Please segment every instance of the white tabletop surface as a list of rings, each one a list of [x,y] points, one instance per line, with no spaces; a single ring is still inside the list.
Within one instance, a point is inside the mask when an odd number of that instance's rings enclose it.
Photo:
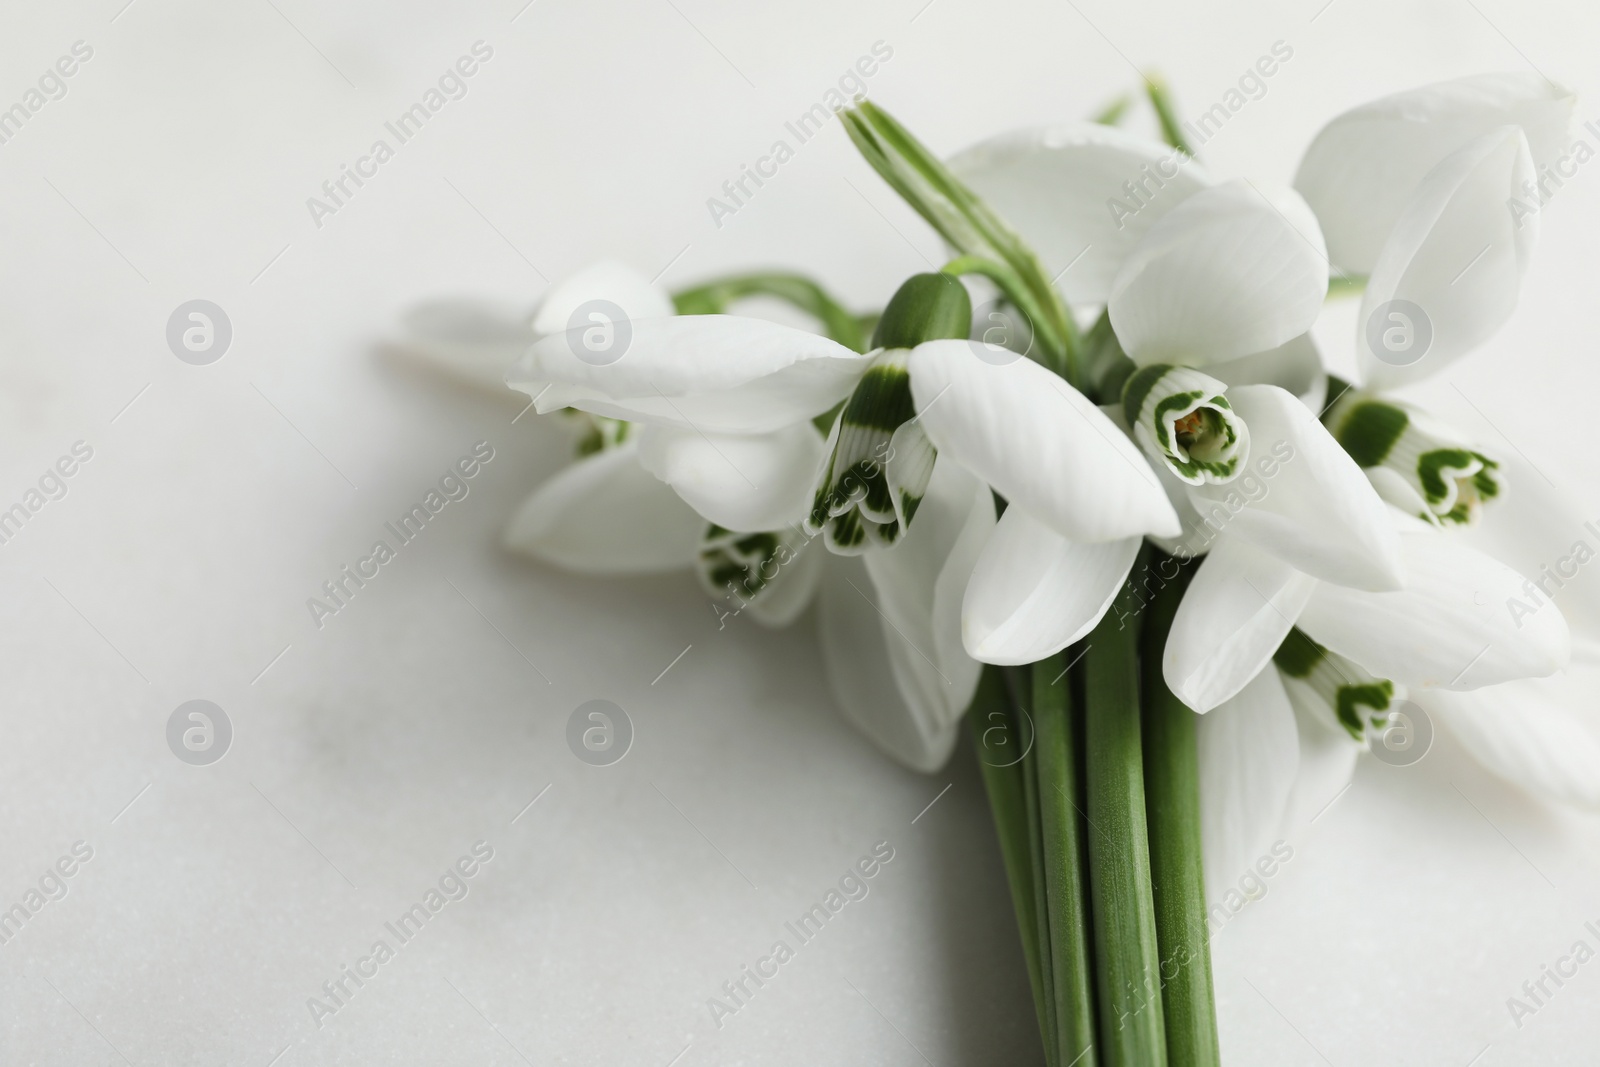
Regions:
[[[893,49],[869,90],[942,152],[1008,126],[1076,118],[1133,84],[1132,64],[1164,71],[1186,107],[1204,108],[1278,39],[1294,57],[1206,149],[1214,170],[1284,183],[1319,124],[1354,103],[1430,80],[1532,64],[1581,93],[1580,120],[1600,116],[1600,15],[1574,2],[1314,0],[1193,5],[952,0],[752,5],[710,0],[314,4],[303,0],[73,0],[0,15],[0,107],[10,105],[79,40],[93,53],[0,151],[0,507],[16,502],[78,440],[94,455],[0,552],[0,909],[21,900],[76,843],[93,854],[0,952],[0,1064],[930,1064],[940,1066],[1042,1063],[1013,919],[981,785],[969,754],[931,778],[900,771],[846,726],[831,707],[809,618],[787,633],[718,622],[689,576],[614,582],[575,578],[505,555],[496,538],[520,498],[564,461],[564,436],[509,395],[478,394],[386,357],[380,347],[407,303],[436,293],[473,293],[529,306],[551,279],[601,257],[623,258],[674,286],[743,266],[788,265],[812,272],[865,309],[940,254],[937,240],[871,175],[833,124],[719,228],[704,204],[880,40]],[[1600,1034],[1600,963],[1589,964],[1519,1029],[1504,1002],[1600,920],[1600,820],[1534,803],[1487,776],[1446,742],[1415,768],[1362,763],[1353,789],[1292,839],[1294,858],[1213,941],[1223,1048],[1230,1065],[1591,1063]],[[1517,316],[1493,343],[1423,394],[1488,444],[1521,451],[1596,513],[1592,434],[1600,164],[1546,207],[1544,237]],[[319,630],[304,603],[480,439],[496,457],[434,524]],[[719,1029],[705,1003],[880,841],[894,851],[869,888]],[[466,87],[319,228],[305,204],[479,40],[493,50]],[[307,1005],[480,840],[494,857],[334,1014],[316,1019]],[[563,738],[572,709],[597,697],[626,708],[638,734],[626,760],[600,769],[575,760]],[[198,297],[222,306],[235,334],[221,362],[191,367],[168,351],[163,330],[174,307]],[[189,767],[167,749],[167,717],[191,698],[225,708],[236,735],[220,763]],[[1320,332],[1338,363],[1351,326],[1334,315]]]

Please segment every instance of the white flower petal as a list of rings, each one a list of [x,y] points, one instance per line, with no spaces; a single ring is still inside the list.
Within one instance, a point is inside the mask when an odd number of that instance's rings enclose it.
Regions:
[[[994,505],[986,486],[955,463],[937,463],[914,523],[894,547],[866,553],[862,558],[876,591],[875,599],[882,613],[891,669],[908,704],[925,719],[919,726],[924,737],[936,738],[967,709],[978,683],[981,665],[967,655],[960,642],[960,593],[972,572],[973,564],[994,526]]]
[[[1510,605],[1525,602],[1525,580],[1514,571],[1443,532],[1418,524],[1399,534],[1407,588],[1391,592],[1365,592],[1325,583],[1319,584],[1301,616],[1299,626],[1322,645],[1355,661],[1373,674],[1409,686],[1469,690],[1526,677],[1543,677],[1562,668],[1570,656],[1570,639],[1566,621],[1554,604],[1520,613]]]
[[[1268,665],[1311,595],[1317,581],[1239,538],[1222,537],[1197,570],[1178,608],[1163,654],[1163,673],[1170,690],[1196,712],[1207,712],[1235,695]]]
[[[1593,709],[1600,695],[1600,675],[1588,668],[1575,668],[1549,678],[1524,680],[1462,693],[1427,690],[1413,695],[1426,712],[1461,742],[1476,759],[1496,775],[1531,793],[1590,808],[1600,807],[1600,740],[1580,719],[1578,709]]]
[[[1294,395],[1311,411],[1320,412],[1327,402],[1327,375],[1322,359],[1310,333],[1306,333],[1272,349],[1208,366],[1205,372],[1231,386],[1259,384],[1275,385]]]
[[[587,302],[602,300],[615,304],[632,320],[667,317],[675,313],[673,302],[667,292],[629,265],[614,261],[600,261],[552,285],[543,295],[532,323],[532,333],[541,336],[567,331],[572,325],[572,316]]]
[[[1518,125],[1526,132],[1536,164],[1550,164],[1570,147],[1568,131],[1576,98],[1532,72],[1486,74],[1430,85],[1386,97],[1343,113],[1321,130],[1305,154],[1294,183],[1320,218],[1333,262],[1345,271],[1369,275],[1416,186],[1440,161],[1470,141],[1505,125]]]
[[[981,142],[952,157],[947,165],[1035,249],[1071,304],[1104,304],[1119,268],[1154,222],[1213,181],[1198,164],[1167,146],[1103,124],[1077,123],[1057,126],[1017,130]]]
[[[1600,521],[1586,520],[1575,505],[1573,497],[1557,489],[1541,473],[1513,451],[1498,458],[1509,487],[1504,498],[1484,507],[1480,521],[1455,531],[1456,536],[1543,586],[1541,590],[1525,591],[1523,599],[1531,604],[1534,593],[1541,601],[1553,598],[1576,635],[1590,641],[1600,641],[1600,567],[1593,564],[1600,555]]]
[[[927,774],[943,766],[952,751],[959,728],[958,719],[939,726],[942,716],[939,710],[908,701],[891,664],[891,641],[900,639],[887,630],[877,600],[879,594],[860,557],[832,557],[825,566],[819,596],[819,641],[829,685],[844,717],[896,761]]]
[[[1237,695],[1200,719],[1196,725],[1202,846],[1208,900],[1215,902],[1267,853],[1281,823],[1298,768],[1300,756],[1294,714],[1275,670],[1264,670]]]
[[[998,365],[979,359],[967,341],[947,340],[918,345],[910,359],[913,399],[923,425],[942,456],[951,457],[1064,536],[1079,543],[1117,540],[1151,531],[1175,537],[1179,530],[1177,520],[1157,477],[1135,445],[1099,409],[1060,378],[1026,358]]]
[[[763,320],[736,316],[698,315],[630,321],[619,325],[610,342],[621,352],[603,366],[581,358],[583,330],[560,333],[538,340],[507,376],[510,385],[534,397],[539,413],[567,406],[625,420],[660,423],[712,434],[754,434],[772,432],[822,413],[847,396],[871,360],[825,337]],[[632,333],[624,345],[623,325]]]
[[[1290,394],[1273,385],[1231,387],[1227,395],[1235,410],[1250,427],[1252,444],[1248,473],[1228,484],[1191,487],[1188,494],[1201,519],[1229,536],[1245,539],[1315,578],[1358,588],[1395,589],[1402,583],[1398,541],[1387,509],[1361,470],[1312,413]]]
[[[683,500],[709,521],[730,530],[744,532],[779,530],[800,523],[808,509],[824,459],[824,440],[809,422],[800,422],[777,432],[761,435],[706,434],[664,426],[646,425],[638,431],[638,461],[647,470],[671,486]]]
[[[473,385],[500,392],[506,391],[505,374],[534,340],[525,312],[475,300],[440,299],[424,302],[406,311],[402,320],[403,333],[396,346],[398,351]]]
[[[1272,668],[1279,678],[1294,710],[1300,752],[1299,767],[1286,807],[1281,832],[1293,838],[1322,813],[1350,785],[1360,753],[1367,747],[1334,723],[1331,710],[1320,705],[1321,699],[1306,685]]]
[[[642,574],[688,568],[693,564],[707,523],[672,492],[639,465],[634,442],[630,442],[580,459],[547,481],[521,505],[504,534],[505,547],[575,572],[600,575]]]
[[[1047,657],[1089,633],[1111,606],[1137,555],[1140,537],[1093,543],[1073,543],[1015,503],[1005,511],[977,562],[963,599],[962,632],[966,650],[976,659],[995,664],[1027,664]]]
[[[1371,273],[1358,316],[1358,350],[1367,386],[1389,389],[1434,374],[1491,336],[1511,316],[1538,233],[1538,216],[1515,219],[1507,204],[1535,174],[1525,138],[1518,128],[1505,127],[1475,140],[1447,158],[1426,175],[1401,214]],[[1406,328],[1406,319],[1394,319],[1391,301],[1406,301],[1421,309],[1421,321],[1410,323],[1411,335],[1393,334],[1403,347],[1391,352],[1389,328]],[[1420,344],[1422,327],[1431,334],[1426,349],[1412,349]],[[1372,347],[1375,332],[1381,352]]]
[[[829,555],[824,546],[815,540],[807,541],[801,538],[792,558],[780,565],[776,573],[756,597],[743,610],[761,625],[775,630],[790,626],[810,604],[818,589]],[[735,610],[739,606],[735,604],[725,610]]]
[[[1120,270],[1107,303],[1112,323],[1126,353],[1139,365],[1165,362],[1201,366],[1275,348],[1306,332],[1319,316],[1327,289],[1328,271],[1322,239],[1315,217],[1296,193],[1282,189],[1270,200],[1252,185],[1239,179],[1196,193],[1156,223]]]

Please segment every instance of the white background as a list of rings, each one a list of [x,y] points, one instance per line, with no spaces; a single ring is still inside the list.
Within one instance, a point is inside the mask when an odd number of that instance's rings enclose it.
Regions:
[[[1134,65],[1166,74],[1186,115],[1210,105],[1277,39],[1295,55],[1204,150],[1213,171],[1285,183],[1319,125],[1351,104],[1434,79],[1532,65],[1580,93],[1579,121],[1600,117],[1597,14],[1575,3],[1349,0],[1212,4],[889,2],[758,5],[706,0],[315,4],[304,0],[72,0],[3,10],[0,106],[10,105],[78,39],[95,55],[0,153],[0,507],[14,502],[78,439],[95,456],[0,554],[0,906],[9,906],[80,838],[95,855],[0,954],[0,1064],[394,1063],[965,1064],[1042,1063],[998,853],[970,754],[933,778],[898,770],[841,722],[828,697],[809,620],[781,634],[717,620],[688,575],[622,583],[579,579],[506,556],[496,537],[522,496],[564,462],[565,436],[510,396],[477,394],[383,355],[401,309],[422,296],[467,292],[531,307],[547,280],[614,256],[676,287],[730,269],[783,264],[812,272],[864,310],[941,255],[938,241],[870,174],[833,123],[719,229],[704,203],[880,39],[894,49],[869,91],[942,153],[1009,126],[1078,118],[1134,84]],[[1447,741],[1412,769],[1363,762],[1353,789],[1291,841],[1296,855],[1213,941],[1224,1052],[1230,1065],[1591,1063],[1600,1033],[1600,961],[1587,966],[1518,1030],[1504,1003],[1600,919],[1599,822],[1529,801],[1469,764]],[[1495,341],[1423,395],[1488,447],[1520,450],[1594,515],[1592,364],[1600,163],[1554,198],[1519,313]],[[319,632],[304,603],[480,438],[498,452],[471,490]],[[878,840],[896,850],[865,900],[850,905],[720,1032],[705,1004]],[[471,886],[319,1030],[305,1004],[479,838],[496,851]],[[304,204],[480,38],[495,54],[454,101],[320,229]],[[638,733],[627,759],[600,770],[577,762],[563,740],[570,711],[597,696],[625,707]],[[222,762],[194,769],[166,749],[166,717],[196,696],[224,706],[237,733]],[[227,309],[235,339],[221,363],[188,367],[165,347],[167,315],[197,296]],[[1335,310],[1319,334],[1339,363],[1353,326]]]

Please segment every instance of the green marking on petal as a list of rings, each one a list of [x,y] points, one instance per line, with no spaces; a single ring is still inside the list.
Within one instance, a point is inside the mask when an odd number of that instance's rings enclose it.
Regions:
[[[1123,412],[1136,440],[1152,458],[1158,459],[1177,477],[1191,485],[1226,483],[1238,475],[1248,452],[1248,428],[1224,397],[1225,384],[1191,368],[1161,364],[1140,368],[1125,380],[1122,397]]]
[[[1333,721],[1357,740],[1364,739],[1367,730],[1385,725],[1396,693],[1392,681],[1375,677],[1351,660],[1330,651],[1296,627],[1289,634],[1274,655],[1274,663],[1283,675],[1310,688]]]
[[[1397,472],[1425,507],[1421,517],[1432,524],[1466,524],[1476,520],[1483,502],[1500,496],[1503,487],[1498,462],[1470,447],[1458,433],[1413,406],[1349,390],[1332,407],[1323,421],[1351,457],[1363,468],[1381,467]]]

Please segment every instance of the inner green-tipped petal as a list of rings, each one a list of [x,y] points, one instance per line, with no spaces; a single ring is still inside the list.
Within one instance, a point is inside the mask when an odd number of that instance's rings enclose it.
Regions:
[[[1385,468],[1397,472],[1423,504],[1422,517],[1430,522],[1465,524],[1476,520],[1483,502],[1500,496],[1503,485],[1497,461],[1470,448],[1456,432],[1408,405],[1351,390],[1336,403],[1324,419],[1333,435],[1357,463],[1366,468]]]
[[[1248,429],[1226,400],[1224,383],[1191,368],[1161,364],[1142,367],[1128,378],[1123,390],[1123,411],[1135,437],[1148,454],[1162,462],[1175,476],[1191,485],[1227,483],[1239,474],[1248,452]]]

